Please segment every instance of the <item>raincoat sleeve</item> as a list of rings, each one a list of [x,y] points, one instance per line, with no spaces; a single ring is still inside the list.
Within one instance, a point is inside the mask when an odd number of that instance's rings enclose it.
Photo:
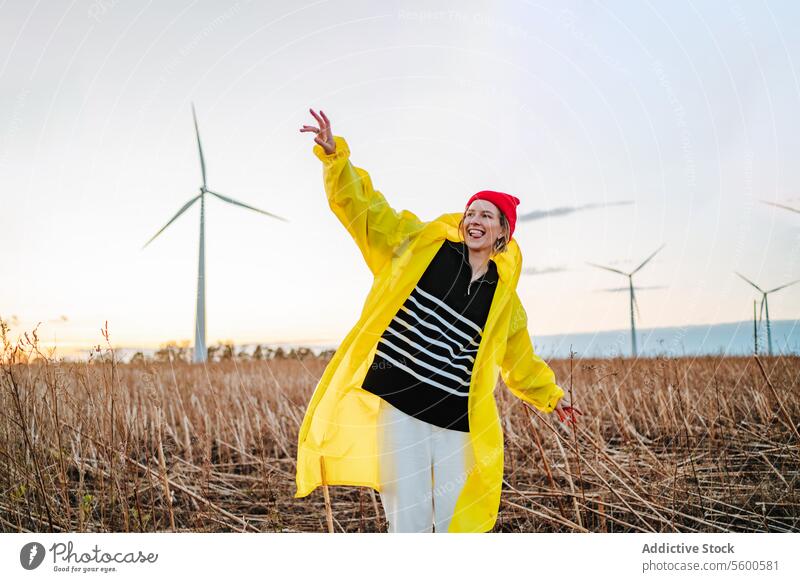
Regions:
[[[419,232],[425,224],[415,214],[407,210],[397,211],[392,208],[381,193],[374,189],[369,174],[364,170],[353,165],[349,160],[350,154],[348,145],[342,136],[334,136],[336,151],[328,155],[319,144],[315,144],[313,150],[315,154],[323,163],[323,174],[324,184],[330,208],[345,227],[357,244],[371,272],[376,276],[391,259],[394,250],[411,236]]]
[[[534,352],[527,326],[527,315],[515,291],[512,306],[512,312],[506,351],[501,366],[501,375],[508,388],[515,396],[546,413],[552,412],[564,394],[563,389],[556,384],[554,371]]]

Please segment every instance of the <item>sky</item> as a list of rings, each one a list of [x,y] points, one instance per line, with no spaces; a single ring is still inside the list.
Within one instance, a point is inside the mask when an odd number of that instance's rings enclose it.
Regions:
[[[0,3],[0,317],[11,323],[12,338],[37,326],[43,346],[57,344],[60,354],[101,342],[106,320],[112,345],[154,347],[169,341],[193,341],[198,261],[200,205],[194,205],[147,247],[141,248],[197,191],[202,183],[190,108],[195,104],[211,190],[286,218],[287,223],[211,198],[206,201],[206,286],[207,342],[337,344],[357,321],[372,278],[355,245],[326,204],[320,161],[312,154],[313,136],[298,129],[314,121],[307,109],[325,110],[335,134],[348,140],[352,163],[369,172],[375,186],[395,209],[409,209],[424,220],[462,209],[469,196],[482,188],[509,192],[522,199],[515,233],[526,270],[517,287],[533,336],[621,329],[628,325],[628,295],[603,291],[628,282],[587,262],[630,271],[662,245],[663,249],[635,276],[642,328],[748,320],[758,293],[733,273],[737,271],[766,289],[800,279],[800,215],[762,202],[800,207],[800,80],[800,37],[791,32],[800,12],[795,2],[358,2],[344,1],[134,2],[118,0],[32,2],[19,0]],[[769,296],[771,319],[800,319],[800,284]]]

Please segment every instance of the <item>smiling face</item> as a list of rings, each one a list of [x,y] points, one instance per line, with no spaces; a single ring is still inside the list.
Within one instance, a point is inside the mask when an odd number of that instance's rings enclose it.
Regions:
[[[496,241],[500,238],[507,242],[508,238],[508,229],[506,223],[499,209],[491,202],[479,199],[472,202],[466,211],[462,220],[462,237],[471,251],[483,251],[488,250],[491,254],[496,250]]]

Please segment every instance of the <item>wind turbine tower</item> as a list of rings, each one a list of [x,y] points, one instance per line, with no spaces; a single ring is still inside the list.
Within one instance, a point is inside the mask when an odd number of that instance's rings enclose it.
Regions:
[[[196,309],[195,336],[193,362],[198,363],[205,362],[207,358],[206,337],[205,294],[205,195],[209,194],[231,204],[252,210],[288,223],[287,219],[235,200],[211,190],[207,188],[206,168],[194,105],[192,103],[192,111],[200,161],[202,184],[199,189],[199,194],[187,202],[142,248],[146,247],[183,213],[191,207],[196,201],[200,199],[200,228]]]

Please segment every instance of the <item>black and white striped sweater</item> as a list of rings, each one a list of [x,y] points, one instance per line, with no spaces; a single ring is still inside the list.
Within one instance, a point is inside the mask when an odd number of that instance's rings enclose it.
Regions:
[[[472,370],[498,279],[496,264],[490,259],[487,272],[473,282],[466,243],[445,240],[421,278],[380,338],[375,355],[362,384],[364,389],[377,395],[407,414],[440,427],[467,432],[469,428],[467,403]]]

